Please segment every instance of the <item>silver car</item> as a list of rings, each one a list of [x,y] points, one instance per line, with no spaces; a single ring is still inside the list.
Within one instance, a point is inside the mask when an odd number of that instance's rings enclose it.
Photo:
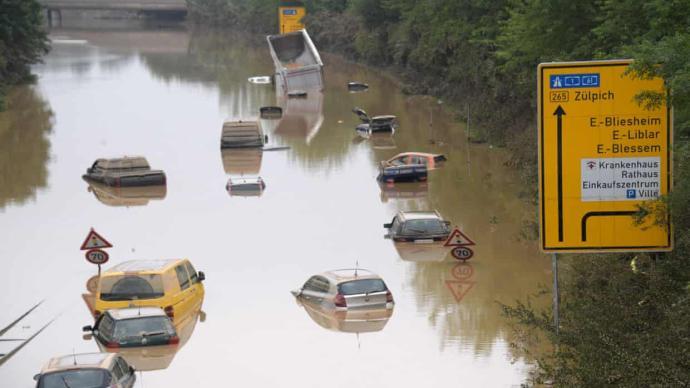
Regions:
[[[384,224],[384,228],[388,229],[388,233],[385,237],[390,238],[396,242],[413,242],[422,243],[447,240],[450,233],[450,222],[444,220],[438,212],[434,211],[399,211],[390,223]]]
[[[360,308],[383,307],[391,310],[394,305],[393,296],[382,279],[377,275],[365,269],[342,269],[329,271],[313,276],[307,280],[301,288],[292,291],[293,295],[302,300],[314,304],[318,304],[325,308],[332,308],[338,310],[344,310]]]
[[[133,387],[136,379],[135,370],[128,364],[124,358],[117,354],[107,353],[89,353],[87,354],[75,354],[52,358],[34,378],[37,382],[36,388],[62,388],[66,387],[79,388],[128,388]]]

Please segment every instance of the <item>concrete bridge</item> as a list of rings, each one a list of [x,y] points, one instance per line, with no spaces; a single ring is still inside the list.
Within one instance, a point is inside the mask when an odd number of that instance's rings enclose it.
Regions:
[[[38,0],[44,7],[50,10],[109,10],[142,11],[147,12],[156,11],[179,12],[187,12],[187,6],[186,0]]]
[[[122,11],[142,13],[165,13],[186,14],[187,10],[187,4],[186,0],[39,0],[40,4],[47,10],[46,14],[48,22],[51,27],[55,25],[62,26],[62,10],[90,10],[113,11]]]

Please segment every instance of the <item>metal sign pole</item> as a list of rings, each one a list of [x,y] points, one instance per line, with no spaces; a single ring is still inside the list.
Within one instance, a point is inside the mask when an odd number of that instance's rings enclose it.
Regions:
[[[558,256],[555,252],[552,256],[552,263],[553,285],[552,295],[553,297],[553,316],[555,331],[558,336],[559,330],[559,300],[560,298],[558,280]]]
[[[101,266],[102,265],[98,264],[98,275],[100,278],[101,274]]]

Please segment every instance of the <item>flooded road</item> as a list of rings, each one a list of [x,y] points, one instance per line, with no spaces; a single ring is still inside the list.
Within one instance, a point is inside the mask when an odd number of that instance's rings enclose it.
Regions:
[[[509,155],[486,144],[468,144],[464,130],[435,98],[404,96],[395,82],[379,72],[324,54],[326,90],[300,101],[278,98],[271,85],[249,84],[248,77],[273,74],[265,39],[227,33],[190,33],[181,29],[170,30],[65,28],[52,31],[53,50],[36,69],[38,84],[11,92],[8,111],[0,114],[0,254],[6,275],[0,286],[0,328],[8,324],[41,300],[46,301],[3,338],[26,339],[54,318],[52,324],[0,368],[2,387],[30,387],[41,366],[52,356],[99,351],[95,341],[82,339],[81,327],[94,323],[81,295],[97,268],[85,260],[79,246],[92,226],[113,244],[106,268],[129,259],[187,258],[206,275],[203,314],[186,343],[162,369],[137,373],[137,387],[229,386],[278,387],[346,386],[357,387],[420,386],[520,386],[531,362],[510,351],[511,332],[495,301],[508,303],[535,292],[539,284],[550,284],[550,265],[530,238],[536,210],[520,198],[527,191],[517,173],[504,165]],[[352,322],[299,305],[289,291],[301,287],[310,276],[331,269],[352,268],[357,264],[382,276],[395,298],[395,311]],[[399,210],[437,210],[476,242],[474,258],[463,264],[451,258],[446,249],[420,244],[397,244],[384,238],[384,227]],[[168,186],[161,192],[114,192],[87,184],[80,177],[96,158],[145,155],[153,168],[165,170]],[[262,122],[269,136],[268,147],[290,146],[288,150],[241,154],[220,153],[219,142],[223,120],[257,117],[260,106],[281,105],[284,118]],[[380,187],[376,180],[379,161],[407,151],[444,153],[449,159],[443,168],[429,172],[429,183]],[[396,114],[401,125],[393,137],[358,138],[353,128],[360,122],[350,110],[357,105],[371,114]],[[230,196],[225,187],[229,176],[261,175],[267,186],[260,196]],[[352,79],[370,84],[368,92],[349,93],[345,85]],[[17,343],[0,341],[0,353],[9,352]]]

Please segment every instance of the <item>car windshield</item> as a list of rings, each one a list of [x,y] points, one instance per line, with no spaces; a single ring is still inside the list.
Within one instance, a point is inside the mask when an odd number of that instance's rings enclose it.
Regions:
[[[444,223],[437,219],[416,219],[412,220],[408,220],[404,225],[403,232],[405,234],[442,234],[447,232],[447,228]]]
[[[56,372],[43,375],[40,379],[38,384],[38,388],[96,388],[109,387],[111,379],[110,374],[106,371],[102,369],[81,369],[79,370],[73,370]]]
[[[387,290],[385,283],[380,279],[361,279],[340,283],[338,286],[338,292],[343,295],[367,294],[370,293],[383,292]]]
[[[163,281],[161,275],[154,274],[148,275],[133,275],[107,276],[100,278],[101,290],[100,299],[106,301],[136,300],[141,299],[153,299],[161,297],[164,295]]]
[[[135,338],[141,339],[145,337],[147,338],[164,336],[167,337],[175,335],[175,331],[170,321],[170,319],[164,316],[157,316],[153,317],[145,317],[120,320],[115,323],[114,336],[114,340],[123,340]]]

